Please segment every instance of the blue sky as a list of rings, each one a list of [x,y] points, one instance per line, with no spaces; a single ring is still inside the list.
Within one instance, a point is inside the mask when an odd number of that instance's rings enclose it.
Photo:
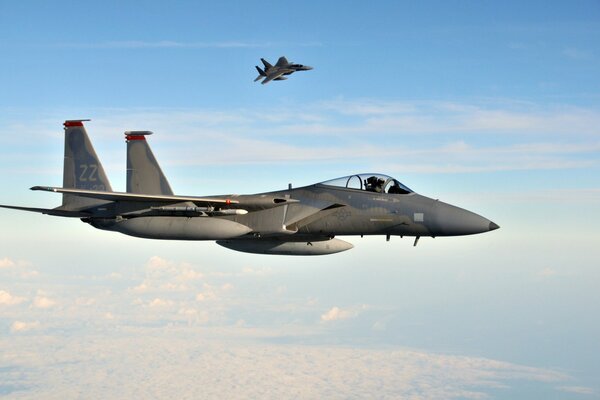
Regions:
[[[116,191],[125,189],[125,148],[122,133],[127,130],[154,130],[150,143],[176,193],[200,195],[258,192],[308,184],[356,172],[374,171],[391,175],[418,192],[480,213],[502,226],[490,234],[459,238],[422,239],[415,249],[409,239],[348,238],[356,247],[347,253],[317,258],[267,257],[231,252],[211,243],[149,241],[94,230],[78,221],[3,210],[0,215],[0,391],[15,398],[43,398],[86,390],[90,398],[195,396],[200,389],[209,398],[363,398],[375,393],[384,398],[533,398],[588,399],[600,397],[599,293],[600,147],[600,5],[596,2],[371,2],[260,2],[91,3],[63,2],[0,2],[0,185],[4,188],[0,203],[48,207],[59,205],[59,197],[27,190],[34,185],[61,185],[64,119],[92,118],[86,127]],[[260,57],[273,61],[282,55],[315,68],[264,86],[253,82]]]

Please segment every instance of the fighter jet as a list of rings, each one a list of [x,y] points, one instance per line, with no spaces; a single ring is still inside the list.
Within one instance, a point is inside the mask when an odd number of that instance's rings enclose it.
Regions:
[[[255,66],[259,74],[254,82],[264,79],[261,83],[265,84],[273,80],[279,81],[288,79],[283,75],[289,75],[297,71],[301,71],[312,70],[313,68],[309,66],[305,66],[301,64],[291,63],[284,57],[280,57],[274,67],[262,57],[261,60],[264,66],[264,70],[257,66]]]
[[[299,188],[289,188],[271,192],[247,195],[232,194],[203,197],[175,195],[147,142],[148,131],[125,131],[127,146],[126,192],[114,192],[90,140],[82,120],[69,120],[64,123],[65,136],[63,182],[62,187],[35,186],[30,189],[62,194],[62,204],[54,208],[37,208],[20,206],[0,205],[4,208],[42,213],[53,216],[78,218],[95,228],[143,238],[171,240],[211,240],[226,248],[247,253],[286,255],[320,255],[337,253],[351,249],[354,245],[335,237],[344,236],[382,235],[389,241],[391,236],[414,236],[416,245],[420,237],[454,236],[476,234],[498,229],[498,225],[479,215],[452,205],[420,195],[390,176],[376,173],[355,174]]]

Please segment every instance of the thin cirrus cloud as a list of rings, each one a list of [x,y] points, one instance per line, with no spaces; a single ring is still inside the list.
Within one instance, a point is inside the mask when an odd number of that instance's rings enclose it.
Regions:
[[[227,41],[205,42],[187,42],[167,40],[150,41],[128,40],[114,41],[92,43],[63,43],[58,45],[59,47],[82,48],[109,49],[193,49],[212,48],[216,49],[239,48],[265,48],[284,45],[289,46],[314,47],[322,46],[322,43],[317,42],[282,43],[255,41],[239,41],[235,40]]]
[[[581,386],[560,386],[556,388],[560,391],[568,393],[572,393],[582,395],[593,395],[596,393],[592,388]]]
[[[168,135],[173,155],[164,161],[166,165],[234,165],[313,161],[322,162],[334,162],[348,160],[370,162],[385,159],[402,159],[411,172],[458,172],[548,169],[567,168],[587,168],[597,166],[598,160],[594,155],[600,148],[595,133],[600,125],[600,113],[590,109],[562,107],[557,108],[536,106],[518,107],[522,104],[510,104],[503,109],[501,104],[485,107],[465,103],[408,103],[367,100],[333,100],[304,106],[292,113],[286,107],[275,111],[277,118],[273,120],[252,109],[234,110],[220,110],[214,113],[203,110],[141,110],[111,114],[110,120],[102,118],[95,126],[91,123],[90,130],[113,133],[134,121],[145,126],[151,125],[155,132]],[[507,143],[496,144],[485,139],[489,133],[500,134]],[[382,134],[383,145],[365,139],[375,132]],[[423,155],[430,157],[428,167],[424,169],[417,164]],[[424,133],[436,133],[436,145],[431,145]],[[211,147],[227,147],[228,152],[210,151]],[[348,122],[349,110],[355,110]],[[219,137],[218,143],[214,142],[213,137]],[[316,144],[314,135],[320,135]],[[208,140],[198,142],[203,136]]]
[[[366,99],[334,99],[310,104],[278,106],[267,115],[253,108],[226,110],[160,109],[123,109],[102,111],[87,127],[94,142],[103,137],[115,138],[115,133],[130,129],[149,129],[157,133],[152,142],[168,140],[167,150],[162,150],[164,165],[238,165],[312,161],[325,163],[346,161],[381,164],[382,160],[402,160],[402,170],[417,172],[456,172],[565,169],[598,167],[598,163],[600,114],[597,110],[578,107],[538,105],[507,100],[495,103],[443,102],[407,102]],[[52,124],[59,126],[61,121],[45,121],[42,128],[27,127],[27,132],[50,132]],[[17,168],[14,158],[6,167],[13,171]],[[423,156],[429,156],[427,166],[420,166]],[[369,140],[375,132],[379,137],[378,143]]]

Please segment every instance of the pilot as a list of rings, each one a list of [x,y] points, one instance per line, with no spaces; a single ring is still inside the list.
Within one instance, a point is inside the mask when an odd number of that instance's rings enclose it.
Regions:
[[[364,180],[365,190],[368,191],[374,191],[374,185],[376,178],[377,177],[372,176]]]
[[[365,180],[365,189],[368,191],[381,193],[383,189],[384,180],[375,176],[371,176]]]

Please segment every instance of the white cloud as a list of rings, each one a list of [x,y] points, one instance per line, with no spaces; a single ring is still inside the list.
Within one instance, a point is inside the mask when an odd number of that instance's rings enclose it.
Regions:
[[[0,271],[4,270],[9,274],[15,277],[24,278],[24,279],[33,278],[39,276],[39,272],[28,268],[31,267],[31,262],[24,260],[14,260],[5,256],[4,258],[0,259]]]
[[[16,266],[16,263],[12,260],[7,257],[3,257],[5,258],[0,259],[0,268],[12,268]]]
[[[178,279],[185,281],[195,280],[203,278],[203,274],[191,268],[184,268],[178,277]]]
[[[311,297],[307,299],[305,305],[308,306],[316,306],[319,302],[319,300],[318,299],[314,297]]]
[[[214,295],[200,292],[196,294],[196,300],[201,302],[207,300],[214,298]]]
[[[31,266],[31,262],[24,260],[14,260],[8,257],[3,257],[5,258],[0,259],[0,269],[22,268],[26,268]]]
[[[212,286],[204,283],[203,287],[203,291],[196,294],[196,300],[201,302],[204,301],[211,300],[215,300],[217,297],[217,289]]]
[[[155,298],[147,304],[150,307],[166,307],[171,306],[175,303],[173,301],[168,299]]]
[[[75,304],[78,306],[85,306],[85,307],[93,305],[96,303],[96,299],[92,298],[84,297],[79,297],[75,300]]]
[[[24,270],[26,271],[21,271],[20,276],[22,278],[26,279],[31,278],[35,278],[39,276],[39,272],[35,270]]]
[[[570,59],[577,60],[588,60],[592,58],[593,58],[593,53],[589,51],[570,47],[572,48],[566,48],[562,51],[562,55]]]
[[[233,284],[229,283],[225,283],[220,286],[216,286],[204,283],[202,287],[202,291],[196,294],[196,301],[203,302],[201,301],[216,300],[226,292],[231,292],[235,288]]]
[[[140,293],[146,292],[149,288],[147,284],[143,282],[143,283],[140,284],[136,286],[131,289],[133,292]]]
[[[33,303],[33,307],[43,309],[47,309],[52,307],[56,305],[56,301],[42,295],[39,295],[34,298]]]
[[[162,291],[178,291],[183,292],[181,291],[186,291],[190,288],[187,285],[174,283],[172,282],[167,282],[158,288]]]
[[[362,305],[362,306],[344,309],[342,309],[336,306],[333,307],[323,314],[321,316],[321,321],[326,322],[334,321],[343,320],[354,318],[358,316],[361,312],[367,309],[367,305]]]
[[[170,261],[158,256],[152,256],[145,265],[145,278],[143,282],[131,289],[136,292],[146,292],[151,290],[184,291],[189,289],[188,283],[202,279],[204,276],[201,272],[197,271],[188,263],[184,262],[178,263]]]
[[[557,275],[559,273],[556,270],[549,267],[547,267],[540,271],[539,271],[537,275],[540,277],[552,277]]]
[[[580,386],[561,386],[556,388],[559,390],[568,393],[572,393],[584,395],[593,395],[596,393],[592,388]]]
[[[288,288],[284,285],[280,285],[275,289],[275,293],[278,295],[284,295],[286,293],[287,289]]]
[[[165,259],[161,257],[157,256],[153,256],[147,261],[146,266],[146,268],[151,270],[156,269],[154,270],[166,269],[170,267],[171,263],[170,263]]]
[[[103,314],[103,317],[107,320],[111,320],[115,319],[114,315],[110,312],[107,312]]]
[[[14,305],[19,304],[27,300],[25,299],[27,298],[11,295],[8,291],[0,290],[0,305]]]
[[[192,308],[181,308],[178,312],[178,314],[188,316],[195,316],[199,313],[198,312],[196,309]]]
[[[39,321],[27,322],[19,321],[15,321],[11,326],[10,330],[12,331],[10,332],[24,332],[37,329],[41,327]]]

